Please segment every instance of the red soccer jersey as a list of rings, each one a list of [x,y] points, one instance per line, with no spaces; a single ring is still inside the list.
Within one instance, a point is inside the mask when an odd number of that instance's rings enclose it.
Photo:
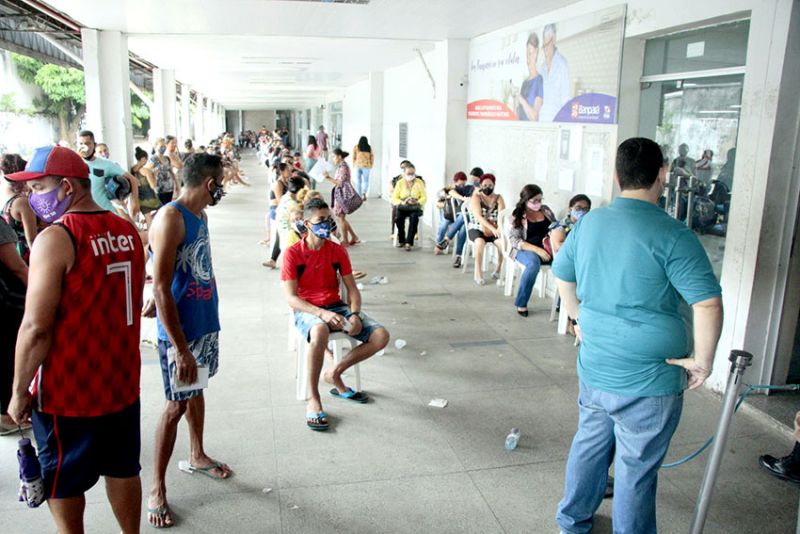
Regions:
[[[134,226],[109,211],[85,213],[67,213],[57,223],[70,233],[75,250],[74,266],[64,276],[52,344],[35,380],[33,391],[38,410],[54,415],[92,417],[116,412],[138,400],[141,363],[139,347],[140,325],[144,279],[144,254],[142,244]]]
[[[341,301],[337,271],[343,276],[352,275],[352,269],[348,254],[344,247],[326,239],[321,249],[315,251],[308,247],[305,238],[288,248],[284,254],[281,276],[282,281],[298,280],[298,297],[316,306],[324,306],[337,303]]]

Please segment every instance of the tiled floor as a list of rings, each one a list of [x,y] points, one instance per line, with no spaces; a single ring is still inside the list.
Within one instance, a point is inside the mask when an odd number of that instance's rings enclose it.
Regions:
[[[304,427],[304,404],[294,399],[294,354],[287,352],[287,309],[277,273],[261,267],[266,251],[255,243],[261,238],[266,190],[264,174],[248,153],[244,160],[255,186],[234,188],[219,207],[209,209],[215,265],[221,295],[222,365],[207,394],[207,447],[211,454],[229,463],[237,473],[229,482],[219,482],[178,472],[177,461],[188,454],[186,427],[182,425],[168,478],[169,496],[179,524],[172,531],[191,533],[362,533],[395,532],[433,533],[556,532],[554,512],[562,490],[564,463],[577,420],[575,354],[572,339],[558,336],[548,319],[550,302],[533,299],[531,318],[521,319],[498,287],[473,285],[470,275],[451,269],[449,257],[434,257],[429,246],[409,253],[391,248],[388,238],[388,205],[373,198],[351,220],[366,243],[350,250],[356,267],[369,273],[363,291],[364,309],[409,344],[402,351],[392,348],[362,366],[363,386],[375,401],[360,406],[323,397],[334,426],[329,433],[312,433]],[[798,499],[798,489],[767,476],[756,464],[760,453],[785,454],[792,445],[785,436],[743,413],[736,417],[705,532],[726,533],[794,533]],[[660,532],[687,533],[705,462],[705,455],[688,464],[661,473],[658,502]],[[16,502],[15,439],[0,437],[0,531],[4,534],[55,532],[46,507],[31,511]],[[719,400],[707,392],[690,392],[668,462],[690,453],[715,430]],[[154,425],[163,403],[160,373],[153,351],[144,348],[142,388],[142,461],[145,490],[151,479]],[[87,532],[114,533],[116,525],[100,484],[88,494]],[[598,513],[595,532],[611,532],[611,502],[604,502]],[[515,425],[523,434],[519,449],[510,453],[503,449],[504,436]],[[426,403],[436,396],[450,401],[445,409],[429,408]],[[387,275],[389,285],[369,285],[369,277]]]

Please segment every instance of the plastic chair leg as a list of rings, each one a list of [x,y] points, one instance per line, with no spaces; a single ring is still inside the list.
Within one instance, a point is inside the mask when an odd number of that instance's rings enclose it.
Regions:
[[[297,360],[296,379],[296,399],[306,401],[308,397],[308,380],[307,357],[307,352],[308,342],[300,338],[300,335],[298,331],[297,336],[298,338],[296,342],[297,347],[296,356]]]

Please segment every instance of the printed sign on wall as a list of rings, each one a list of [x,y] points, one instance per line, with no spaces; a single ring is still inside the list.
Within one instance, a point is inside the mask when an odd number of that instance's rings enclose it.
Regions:
[[[612,124],[616,123],[622,43],[624,30],[625,6],[616,7],[566,20],[555,21],[542,16],[472,40],[470,46],[470,56],[467,119],[488,120]]]

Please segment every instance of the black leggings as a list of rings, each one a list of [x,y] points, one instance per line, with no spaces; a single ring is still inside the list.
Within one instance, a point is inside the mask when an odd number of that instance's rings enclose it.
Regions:
[[[422,213],[420,210],[406,211],[397,209],[396,224],[398,232],[398,244],[408,244],[413,245],[416,234],[418,229],[419,219]],[[409,225],[408,232],[406,235],[405,225],[407,217],[409,220]]]
[[[279,236],[279,232],[275,232],[275,237],[272,250],[271,257],[271,261],[277,261],[280,255],[281,251]]]
[[[15,348],[18,332],[22,319],[22,310],[12,310],[2,309],[2,320],[0,320],[0,414],[6,415],[9,406],[12,393],[12,388],[14,372],[14,364]]]

